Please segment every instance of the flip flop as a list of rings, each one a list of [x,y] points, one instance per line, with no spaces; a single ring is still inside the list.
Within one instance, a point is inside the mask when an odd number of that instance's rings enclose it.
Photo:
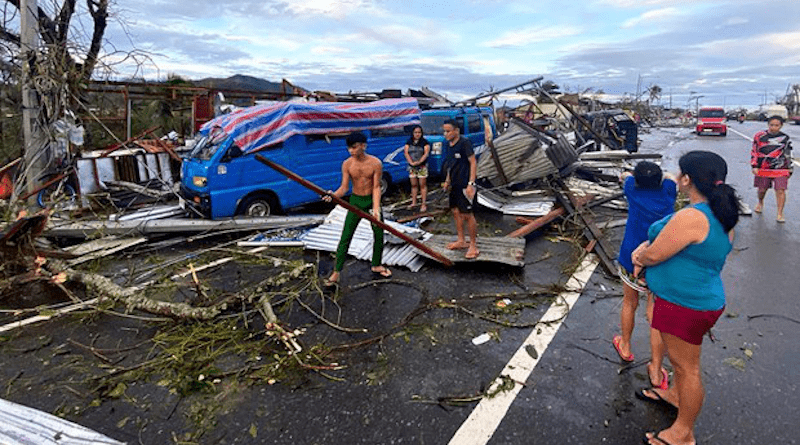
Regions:
[[[476,250],[472,253],[468,252],[465,254],[465,258],[468,259],[475,259],[480,255],[480,251],[478,249],[474,249]]]
[[[779,223],[785,223],[786,221],[783,215],[776,217],[776,221]]]
[[[382,268],[378,270],[371,269],[371,272],[376,275],[379,275],[384,278],[389,278],[393,275],[392,274],[391,270],[390,270],[384,266],[378,266]]]
[[[632,352],[626,356],[622,354],[619,343],[623,339],[619,334],[613,338],[612,343],[615,349],[619,356],[623,361],[630,362],[634,362],[634,355]]]
[[[654,388],[656,388],[664,390],[668,390],[669,388],[669,379],[667,370],[663,368],[660,369],[662,377],[661,382],[661,383],[657,385],[653,384],[652,379],[651,380],[651,384],[652,384]]]
[[[652,445],[650,441],[655,440],[664,445],[672,445],[671,443],[661,438],[658,433],[652,432],[647,432],[649,433],[645,433],[645,435],[643,439],[642,440],[644,445]],[[648,437],[648,434],[652,434],[652,437]],[[697,445],[696,441],[694,445]],[[660,444],[655,444],[658,445]]]
[[[665,445],[673,445],[660,437],[658,437],[658,433],[648,433],[644,433],[644,437],[642,439],[642,443],[646,445],[653,445],[650,441],[655,439]],[[654,436],[650,437],[647,437],[648,434],[652,434]]]
[[[643,388],[635,391],[635,396],[641,400],[664,406],[671,409],[676,410],[679,408],[665,399],[652,388]],[[656,397],[651,397],[647,395],[644,391],[650,391]]]
[[[324,288],[329,288],[337,286],[339,283],[337,279],[337,281],[333,281],[328,278],[323,278],[322,280],[322,284]]]

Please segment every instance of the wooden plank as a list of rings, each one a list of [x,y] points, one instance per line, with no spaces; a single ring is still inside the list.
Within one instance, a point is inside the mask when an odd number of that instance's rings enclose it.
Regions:
[[[553,210],[546,215],[533,220],[523,227],[512,232],[505,236],[510,238],[522,237],[542,227],[551,222],[565,213],[565,209],[562,207]]]
[[[424,252],[431,258],[441,262],[448,266],[452,265],[451,260],[435,251],[431,250],[424,244],[410,237],[370,214],[359,209],[348,202],[328,192],[302,177],[275,163],[267,159],[260,154],[256,154],[255,158],[261,162],[318,194],[321,196],[330,196],[333,202],[347,209],[362,218],[366,219],[381,228],[391,233],[420,250]]]

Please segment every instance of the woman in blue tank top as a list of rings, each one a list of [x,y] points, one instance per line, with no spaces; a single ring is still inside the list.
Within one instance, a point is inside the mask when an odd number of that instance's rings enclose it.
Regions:
[[[689,206],[652,224],[648,231],[648,239],[631,254],[634,267],[645,267],[648,286],[655,299],[651,327],[660,333],[663,346],[674,369],[674,384],[668,389],[651,388],[637,391],[636,396],[645,400],[674,405],[678,410],[677,418],[670,427],[658,433],[646,433],[645,443],[660,445],[695,445],[694,424],[702,406],[704,395],[700,367],[700,356],[702,339],[724,311],[725,297],[721,279],[721,270],[732,247],[733,228],[738,221],[739,201],[733,188],[724,183],[727,173],[727,166],[723,158],[713,152],[693,151],[683,155],[679,161],[680,173],[677,178],[679,190],[689,196]],[[665,352],[653,350],[654,355]]]

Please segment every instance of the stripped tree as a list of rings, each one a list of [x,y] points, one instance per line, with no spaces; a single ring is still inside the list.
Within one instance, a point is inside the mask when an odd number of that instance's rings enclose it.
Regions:
[[[31,7],[26,0],[5,0],[0,31],[0,67],[5,85],[17,93],[6,98],[6,108],[23,109],[23,96],[35,100],[36,106],[30,120],[38,133],[39,142],[32,144],[26,140],[25,169],[14,189],[19,191],[21,183],[27,183],[29,188],[38,181],[42,170],[50,157],[45,154],[53,138],[49,131],[54,123],[65,115],[66,111],[74,110],[80,96],[80,89],[91,77],[98,63],[108,19],[109,0],[86,0],[85,4],[79,5],[76,0],[47,0],[40,5],[33,1]],[[31,43],[25,39],[24,18],[27,9],[31,9],[36,44],[30,47]],[[23,90],[29,91],[28,95],[22,94]]]

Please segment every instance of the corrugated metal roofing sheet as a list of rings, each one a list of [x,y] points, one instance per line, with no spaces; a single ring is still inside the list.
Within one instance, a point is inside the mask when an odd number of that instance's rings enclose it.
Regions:
[[[476,259],[465,259],[465,250],[449,250],[446,246],[458,238],[454,235],[433,235],[424,243],[429,247],[454,262],[492,262],[512,265],[520,267],[524,266],[524,251],[526,242],[524,238],[492,237],[477,237],[477,244],[480,254]]]
[[[59,444],[86,445],[124,445],[124,443],[110,438],[85,427],[44,412],[5,400],[0,399],[0,443],[7,445],[55,445]]]
[[[535,137],[523,129],[520,124],[512,122],[506,131],[495,139],[493,143],[498,154],[498,158],[506,177],[510,183],[517,183],[558,173],[558,170],[548,157],[544,148],[557,142],[543,135],[541,139]],[[491,152],[486,152],[479,159],[477,170],[477,177],[486,178],[493,184],[498,185],[502,183],[501,177],[496,167]]]
[[[520,196],[507,195],[500,190],[495,191],[485,190],[480,190],[477,199],[478,203],[483,206],[509,215],[530,216],[542,216],[550,212],[554,205],[554,197]]]
[[[307,249],[335,252],[338,246],[347,210],[342,207],[338,206],[328,214],[323,224],[308,231],[299,237]],[[415,272],[421,269],[425,261],[412,246],[408,245],[389,233],[385,233],[384,239],[383,264],[390,266],[404,266]],[[349,248],[348,253],[360,260],[371,260],[373,239],[371,224],[365,220],[361,220]],[[408,235],[423,240],[428,239],[431,235],[425,231],[389,221],[385,223]]]

